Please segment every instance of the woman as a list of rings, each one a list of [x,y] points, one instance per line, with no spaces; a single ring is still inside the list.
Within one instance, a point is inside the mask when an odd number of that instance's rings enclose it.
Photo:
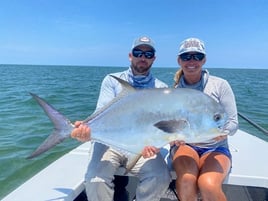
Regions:
[[[208,71],[201,68],[206,63],[206,55],[204,43],[200,40],[196,38],[190,38],[183,41],[180,46],[177,61],[181,68],[177,72],[174,77],[175,83],[175,88],[191,88],[202,91],[210,96],[225,107],[228,118],[226,125],[224,127],[222,136],[215,138],[216,143],[212,145],[203,143],[201,144],[189,144],[182,142],[176,144],[171,150],[173,162],[173,166],[176,172],[177,177],[176,182],[176,190],[180,201],[196,201],[198,198],[198,192],[200,192],[203,201],[211,200],[212,201],[224,201],[226,198],[222,190],[222,183],[229,172],[231,167],[231,154],[229,150],[227,138],[228,135],[233,135],[238,128],[237,109],[234,95],[232,90],[227,81],[218,77],[209,75]]]

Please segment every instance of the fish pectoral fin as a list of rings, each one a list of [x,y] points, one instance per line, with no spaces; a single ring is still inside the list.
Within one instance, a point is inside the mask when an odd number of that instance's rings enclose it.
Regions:
[[[184,119],[179,119],[181,120],[168,120],[160,121],[154,124],[154,126],[165,132],[170,133],[176,133],[181,131],[189,125],[188,121]]]

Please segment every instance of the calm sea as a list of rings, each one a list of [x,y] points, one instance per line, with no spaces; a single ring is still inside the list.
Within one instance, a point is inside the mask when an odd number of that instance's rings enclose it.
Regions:
[[[30,96],[29,92],[35,93],[44,98],[56,108],[68,117],[72,121],[85,119],[90,114],[94,111],[98,96],[100,85],[102,80],[107,73],[115,72],[125,70],[127,67],[104,67],[58,66],[0,65],[0,117],[1,115],[0,127],[0,199],[5,195],[24,182],[50,163],[80,144],[70,139],[59,145],[55,148],[35,159],[29,160],[24,159],[48,136],[52,128],[49,120],[38,105]],[[229,81],[236,96],[238,111],[242,113],[255,122],[266,129],[268,129],[268,70],[238,69],[208,69],[211,74],[219,76]],[[173,82],[173,78],[176,68],[153,68],[154,75],[172,86]],[[267,141],[268,137],[244,120],[240,119],[240,128]]]

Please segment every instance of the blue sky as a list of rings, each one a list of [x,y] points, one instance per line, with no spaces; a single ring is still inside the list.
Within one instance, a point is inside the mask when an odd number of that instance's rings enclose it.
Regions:
[[[74,65],[115,66],[129,66],[128,53],[135,38],[142,35],[148,35],[156,42],[157,58],[153,66],[162,67],[177,67],[176,56],[180,42],[189,37],[198,37],[206,43],[207,59],[206,68],[268,68],[268,0],[145,0],[141,1],[117,0],[0,0],[0,64]]]

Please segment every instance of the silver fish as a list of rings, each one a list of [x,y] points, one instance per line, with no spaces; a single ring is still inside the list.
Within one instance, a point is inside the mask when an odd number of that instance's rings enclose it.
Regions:
[[[123,150],[132,153],[139,154],[144,147],[148,145],[161,147],[174,140],[183,140],[188,143],[198,143],[208,141],[217,136],[222,135],[221,131],[226,121],[226,115],[222,106],[209,96],[197,90],[182,88],[178,89],[166,88],[160,88],[136,90],[125,81],[113,76],[111,76],[121,84],[123,89],[119,96],[114,99],[110,104],[88,117],[84,122],[90,126],[93,140],[106,144],[119,150]],[[52,133],[28,158],[33,158],[39,155],[60,143],[65,139],[69,138],[74,126],[68,119],[38,96],[31,93],[33,97],[44,110],[54,125],[54,129]]]

